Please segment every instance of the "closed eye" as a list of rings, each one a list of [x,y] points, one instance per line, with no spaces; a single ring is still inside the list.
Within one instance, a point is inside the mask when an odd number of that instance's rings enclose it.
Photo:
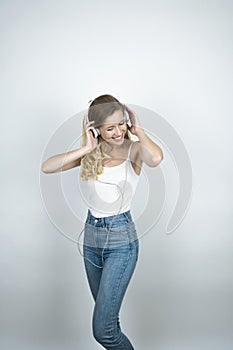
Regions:
[[[121,121],[123,122],[119,123],[119,125],[124,125],[125,121]],[[109,131],[110,131],[114,128],[110,128],[108,129],[106,130]]]

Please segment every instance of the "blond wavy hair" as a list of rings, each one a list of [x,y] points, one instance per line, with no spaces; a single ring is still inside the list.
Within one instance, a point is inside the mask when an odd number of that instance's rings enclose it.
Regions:
[[[96,148],[81,158],[81,169],[80,178],[83,180],[90,180],[88,179],[98,180],[98,175],[102,174],[104,170],[103,165],[103,161],[107,159],[111,158],[108,154],[111,148],[109,144],[105,142],[101,136],[98,136],[98,143]],[[110,95],[101,95],[93,100],[90,105],[88,109],[88,117],[89,121],[95,121],[95,127],[100,127],[104,122],[107,117],[111,115],[117,110],[122,110],[124,114],[125,106],[121,103],[114,97]],[[86,145],[87,140],[85,130],[83,124],[82,135],[82,148]],[[131,139],[128,129],[125,135],[125,139]]]

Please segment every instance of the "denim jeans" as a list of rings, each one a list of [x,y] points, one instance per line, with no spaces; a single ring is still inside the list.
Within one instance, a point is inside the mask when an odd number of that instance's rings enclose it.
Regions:
[[[119,313],[123,298],[135,268],[138,259],[139,249],[139,243],[134,223],[132,219],[130,211],[109,217],[99,218],[95,218],[91,213],[89,209],[85,224],[83,252],[85,269],[88,281],[95,303],[92,321],[92,329],[94,338],[106,349],[125,350],[134,350],[133,346],[128,338],[121,330],[119,318]],[[106,231],[110,228],[109,233]],[[112,218],[114,220],[111,224]]]

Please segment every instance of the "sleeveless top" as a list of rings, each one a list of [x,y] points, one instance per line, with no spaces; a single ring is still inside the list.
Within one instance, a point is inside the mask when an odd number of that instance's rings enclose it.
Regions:
[[[118,165],[110,167],[104,167],[103,165],[104,170],[102,174],[98,175],[98,180],[94,180],[92,179],[80,181],[81,190],[84,198],[92,215],[98,218],[110,216],[122,213],[130,210],[131,202],[139,180],[139,175],[136,174],[132,166],[130,159],[130,152],[133,142],[132,142],[129,147],[127,158],[124,162]]]

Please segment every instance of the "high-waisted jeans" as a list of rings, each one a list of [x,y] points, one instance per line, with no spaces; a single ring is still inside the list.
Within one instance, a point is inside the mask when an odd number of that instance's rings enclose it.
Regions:
[[[93,216],[89,209],[85,223],[83,253],[84,259],[84,263],[88,281],[95,303],[92,322],[92,329],[94,337],[105,349],[126,350],[134,350],[133,346],[128,338],[121,330],[119,318],[119,313],[123,298],[135,268],[138,259],[139,249],[139,243],[134,223],[130,211],[125,212],[120,214],[102,218],[97,218]],[[110,228],[109,233],[106,231]],[[111,224],[112,218],[114,220]]]

